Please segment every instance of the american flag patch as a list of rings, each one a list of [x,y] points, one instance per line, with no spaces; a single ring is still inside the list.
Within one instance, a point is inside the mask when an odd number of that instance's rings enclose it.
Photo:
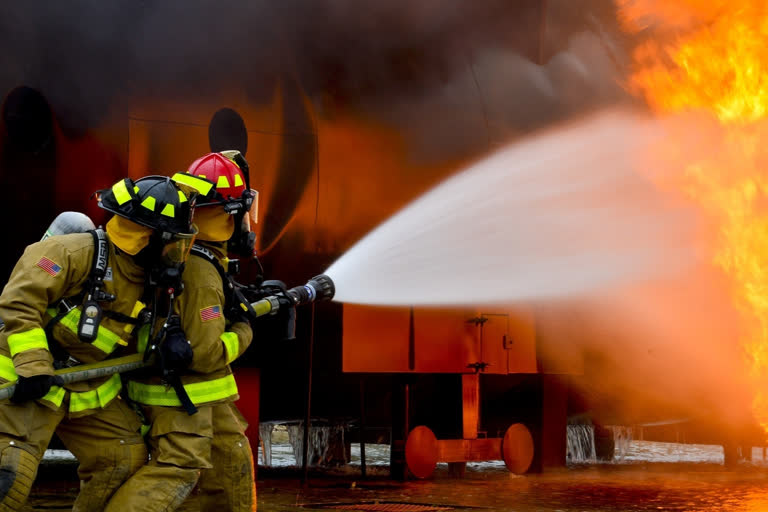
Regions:
[[[221,317],[221,308],[218,304],[214,306],[211,306],[201,309],[200,312],[201,321],[205,322],[216,319]]]
[[[37,266],[45,271],[52,276],[56,277],[62,269],[62,267],[46,257],[42,257],[37,263]]]

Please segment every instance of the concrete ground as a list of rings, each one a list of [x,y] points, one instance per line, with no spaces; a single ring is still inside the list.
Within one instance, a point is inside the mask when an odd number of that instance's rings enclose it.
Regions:
[[[327,473],[310,475],[308,484],[302,485],[297,471],[261,471],[258,482],[258,509],[262,511],[341,510],[415,512],[429,512],[435,510],[464,510],[478,508],[503,512],[650,511],[669,511],[768,512],[768,468],[760,465],[744,464],[734,469],[711,463],[633,463],[620,465],[610,464],[574,466],[543,474],[519,476],[512,475],[499,468],[468,469],[463,480],[452,479],[446,468],[439,467],[432,479],[421,481],[394,482],[381,474],[363,479],[355,468],[348,468],[331,475]],[[33,511],[46,512],[70,510],[77,491],[77,482],[70,470],[43,468],[25,512]]]

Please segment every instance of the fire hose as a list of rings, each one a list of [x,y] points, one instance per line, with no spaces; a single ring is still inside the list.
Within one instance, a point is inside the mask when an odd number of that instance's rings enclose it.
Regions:
[[[143,362],[143,354],[133,354],[128,356],[102,361],[97,363],[81,365],[54,371],[54,375],[61,377],[64,384],[68,384],[112,375],[118,373],[122,373],[142,368],[151,364]],[[9,398],[13,395],[16,385],[15,381],[0,385],[0,401]]]
[[[334,282],[326,275],[320,275],[311,279],[304,285],[288,289],[282,297],[271,295],[249,304],[256,317],[277,313],[286,297],[295,306],[311,303],[317,301],[329,300],[333,298],[335,291]],[[61,377],[64,384],[68,384],[136,370],[153,365],[153,360],[145,361],[143,354],[139,353],[90,364],[84,364],[54,371],[54,375]],[[15,381],[0,385],[0,401],[9,398],[13,395],[15,388]]]

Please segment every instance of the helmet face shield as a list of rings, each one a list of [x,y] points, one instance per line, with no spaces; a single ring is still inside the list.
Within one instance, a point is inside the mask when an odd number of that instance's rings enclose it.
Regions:
[[[244,193],[245,196],[247,193],[250,198],[250,205],[247,205],[248,211],[247,215],[251,226],[258,224],[258,211],[259,195],[257,190],[251,189]]]
[[[178,233],[171,236],[170,240],[166,242],[161,251],[161,259],[162,263],[165,267],[176,268],[180,268],[186,261],[199,229],[192,223],[192,233]]]
[[[248,193],[248,199],[244,200],[247,207],[246,215],[243,215],[240,225],[241,232],[248,232],[253,231],[258,221],[258,191],[251,189],[248,192],[244,193],[244,198]]]

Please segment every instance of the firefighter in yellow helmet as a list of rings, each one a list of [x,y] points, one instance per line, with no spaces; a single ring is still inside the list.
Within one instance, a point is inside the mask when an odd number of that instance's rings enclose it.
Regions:
[[[122,386],[119,374],[61,386],[61,380],[54,376],[54,369],[98,362],[125,352],[135,352],[134,334],[149,268],[170,257],[182,255],[193,240],[190,201],[168,178],[150,177],[134,182],[127,178],[99,194],[99,205],[115,214],[104,230],[53,236],[29,246],[17,263],[0,298],[0,316],[6,325],[0,333],[0,382],[17,381],[12,399],[0,402],[0,512],[22,510],[37,471],[37,467],[54,431],[78,460],[81,489],[73,508],[77,511],[100,511],[120,484],[146,463],[147,451],[139,430],[141,424],[135,412],[117,397]],[[172,268],[182,262],[167,260]]]
[[[187,498],[181,510],[252,511],[256,507],[252,452],[245,431],[247,424],[233,403],[240,396],[229,363],[243,353],[253,339],[249,322],[238,319],[227,326],[225,311],[227,304],[223,281],[226,271],[228,246],[253,255],[253,236],[248,231],[249,217],[255,210],[255,192],[246,188],[244,172],[230,159],[240,155],[228,152],[207,155],[192,164],[189,174],[178,173],[172,178],[183,186],[190,186],[208,199],[199,198],[194,214],[200,243],[193,248],[183,273],[184,291],[176,303],[183,331],[187,333],[194,352],[193,361],[181,379],[187,394],[197,412],[191,415],[174,389],[166,387],[156,378],[132,379],[128,386],[130,399],[142,405],[146,417],[151,425],[148,436],[152,461],[140,470],[115,494],[106,511],[173,511]],[[146,490],[161,489],[166,493],[162,498]]]

